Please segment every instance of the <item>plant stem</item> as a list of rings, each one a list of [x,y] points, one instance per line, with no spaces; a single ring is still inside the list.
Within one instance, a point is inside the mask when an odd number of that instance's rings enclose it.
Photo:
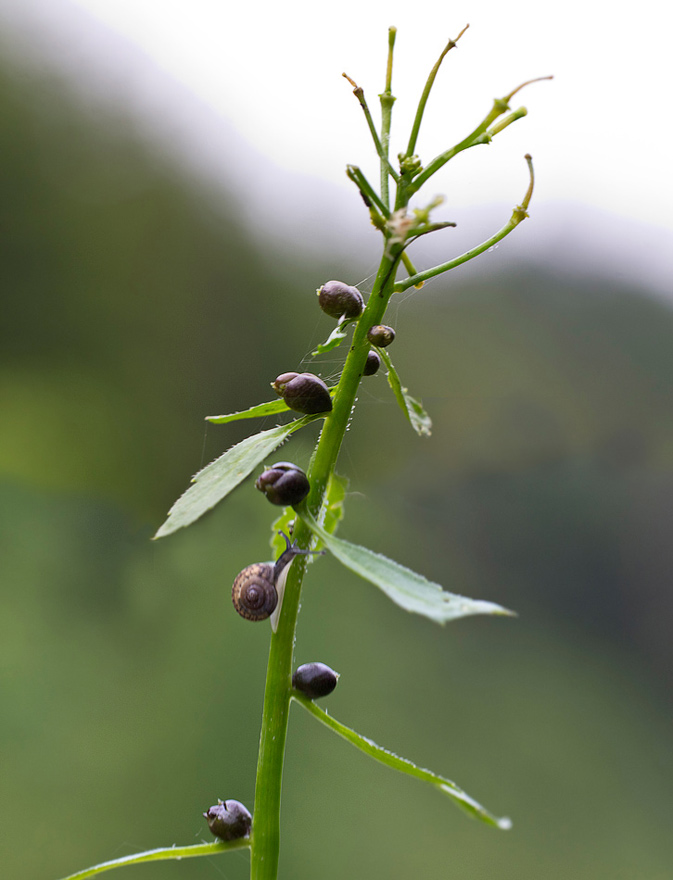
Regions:
[[[388,163],[392,108],[396,99],[392,94],[392,78],[394,45],[397,31],[395,27],[390,27],[388,34],[388,57],[386,73],[386,80],[384,92],[379,96],[381,105],[382,120],[381,129],[381,142],[385,160],[381,160],[380,178],[381,186],[381,198],[385,205],[389,208],[389,178]]]
[[[345,73],[341,74],[353,87],[353,93],[358,100],[364,113],[377,153],[381,161],[387,167],[389,175],[398,183],[400,176],[391,165],[381,143],[367,103],[364,94],[362,87],[358,86],[352,78]]]
[[[295,637],[302,585],[308,562],[306,556],[298,556],[289,569],[277,632],[272,634],[268,662],[256,780],[253,826],[250,842],[251,852],[251,880],[277,880],[279,857],[282,776],[292,688],[291,683]],[[414,275],[396,284],[395,277],[400,261],[404,259],[404,243],[388,236],[384,241],[384,251],[376,278],[365,309],[356,325],[351,346],[333,400],[333,409],[326,418],[308,470],[311,490],[305,503],[313,516],[318,519],[329,480],[334,471],[340,450],[351,416],[370,345],[367,338],[368,328],[382,322],[391,295],[439,274],[472,258],[503,238],[525,218],[533,187],[533,171],[530,156],[526,156],[530,174],[530,184],[521,205],[516,207],[509,222],[489,240],[452,261]],[[394,172],[374,128],[362,91],[350,80],[364,111],[383,166],[398,184],[395,203],[397,208],[405,208],[411,194],[417,191],[422,183],[455,154],[471,145],[495,120],[509,109],[507,103],[514,93],[494,103],[493,109],[468,138],[435,159],[413,183]],[[389,211],[386,203],[376,194],[358,169],[349,165],[349,175],[385,218]],[[308,549],[313,538],[310,527],[298,516],[293,536],[299,548]]]
[[[527,86],[536,82],[553,79],[551,76],[543,76],[523,82],[502,99],[495,99],[491,110],[481,123],[464,139],[452,148],[434,158],[420,174],[407,186],[403,195],[408,203],[409,198],[425,184],[427,180],[456,155],[469,147],[485,143],[481,138],[493,122],[509,110],[509,103],[514,95]],[[503,126],[495,127],[492,134],[496,133],[507,125],[526,114],[516,110]]]
[[[438,60],[432,69],[424,88],[418,107],[412,128],[409,141],[405,155],[409,157],[414,154],[422,120],[426,105],[437,74],[444,58],[449,51],[456,46],[457,42],[462,36],[468,28],[469,24],[463,28],[455,40],[450,39],[440,55]]]
[[[278,871],[282,774],[290,704],[292,694],[291,681],[295,635],[302,584],[307,564],[306,556],[295,559],[288,574],[277,633],[272,634],[268,662],[256,782],[253,828],[251,839],[251,880],[276,880]],[[394,287],[395,275],[402,251],[398,248],[391,253],[385,251],[366,308],[358,323],[333,402],[333,410],[326,419],[308,473],[311,485],[307,503],[314,516],[318,516],[327,484],[334,469],[351,415],[370,344],[367,339],[367,329],[381,322]],[[308,548],[313,535],[307,525],[298,519],[293,535],[300,548]]]

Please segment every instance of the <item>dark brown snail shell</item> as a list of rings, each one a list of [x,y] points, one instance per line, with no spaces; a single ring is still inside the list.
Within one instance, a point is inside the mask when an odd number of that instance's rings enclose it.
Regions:
[[[245,806],[238,801],[232,799],[226,801],[218,800],[217,804],[211,807],[203,814],[207,821],[211,832],[220,839],[227,841],[247,837],[250,833],[252,822],[252,816]]]
[[[354,319],[360,316],[365,308],[362,296],[357,288],[335,280],[327,282],[318,289],[319,305],[324,312],[334,318]]]
[[[375,325],[370,327],[367,333],[367,337],[370,343],[379,347],[384,347],[390,344],[395,339],[395,332],[393,328],[386,325]]]
[[[279,557],[275,563],[255,563],[248,566],[239,573],[234,581],[232,589],[232,600],[237,613],[248,620],[257,621],[269,618],[277,607],[279,598],[277,587],[280,579],[281,595],[284,587],[284,579],[280,577],[296,555],[308,555],[316,552],[298,548],[282,531],[278,533],[285,539],[286,549]],[[272,617],[272,626],[275,632],[274,620]],[[318,555],[322,555],[326,551],[319,551]]]
[[[315,662],[300,665],[292,676],[292,687],[302,692],[311,699],[316,699],[329,695],[336,687],[339,675],[324,663]]]
[[[289,462],[278,462],[262,473],[255,483],[255,487],[266,495],[268,500],[275,505],[290,506],[298,504],[310,493],[310,483],[304,471],[299,468],[294,464]]]
[[[316,414],[331,411],[333,406],[329,390],[323,380],[314,374],[307,372],[302,373],[288,372],[279,375],[271,384],[276,392],[285,402],[290,409],[307,414]]]
[[[381,365],[381,359],[378,353],[374,351],[369,351],[363,372],[363,376],[370,376],[376,374]]]
[[[273,614],[278,604],[278,591],[276,587],[281,579],[281,587],[285,586],[281,575],[296,556],[306,556],[316,551],[312,550],[300,550],[288,537],[284,532],[277,532],[285,538],[286,548],[275,562],[253,562],[236,575],[231,592],[231,599],[237,612],[247,620],[265,620]],[[273,617],[271,621],[274,632],[276,632]],[[317,555],[321,556],[325,551],[321,550]]]
[[[248,566],[239,573],[234,581],[232,589],[232,600],[237,612],[246,619],[256,621],[267,619],[274,611],[278,602],[278,596],[275,584],[276,577],[274,563],[255,563]]]

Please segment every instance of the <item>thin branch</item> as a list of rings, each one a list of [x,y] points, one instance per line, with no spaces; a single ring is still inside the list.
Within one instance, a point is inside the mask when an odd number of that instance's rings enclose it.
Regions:
[[[492,826],[505,830],[511,828],[512,822],[507,818],[497,818],[450,780],[425,769],[419,767],[409,760],[396,755],[336,720],[304,695],[294,690],[291,697],[324,725],[370,757],[391,768],[431,784],[445,794],[470,815]]]
[[[372,224],[386,236],[388,232],[386,224],[391,215],[390,210],[381,200],[358,166],[348,165],[346,172],[350,180],[355,183],[366,205],[369,209]],[[402,260],[409,275],[417,274],[417,269],[407,254],[403,253]]]
[[[389,148],[392,113],[392,109],[396,99],[392,94],[392,78],[394,45],[397,31],[395,27],[390,27],[388,33],[388,53],[385,90],[379,95],[381,106],[382,121],[381,126],[381,144],[385,157],[385,161],[381,160],[381,169],[380,176],[382,201],[389,206]]]
[[[409,288],[446,272],[480,255],[503,239],[519,225],[522,221],[528,217],[527,209],[533,192],[534,182],[534,174],[531,156],[526,154],[525,158],[529,167],[530,182],[522,203],[513,210],[510,220],[502,228],[486,241],[450,261],[436,266],[396,283],[394,288],[395,292],[401,292]]]
[[[547,76],[543,76],[531,79],[523,83],[518,86],[503,99],[505,102],[509,103],[514,95],[522,89],[527,86],[533,83],[547,80],[551,80],[554,78],[552,74]]]
[[[456,46],[457,42],[470,26],[467,23],[455,40],[450,39],[440,55],[438,60],[432,69],[429,75],[420,99],[405,156],[413,156],[421,124],[427,102],[436,77],[443,60],[447,53]]]
[[[399,175],[391,165],[385,153],[377,132],[365,98],[363,89],[356,84],[345,72],[342,77],[346,78],[353,87],[353,93],[358,100],[362,108],[375,145],[376,150],[381,160],[386,166],[390,175],[397,183],[399,180]]]
[[[456,145],[433,159],[415,180],[409,184],[406,191],[407,197],[409,197],[419,190],[428,179],[460,152],[470,147],[487,141],[479,139],[489,128],[493,122],[509,110],[509,101],[519,90],[532,83],[553,78],[549,76],[529,80],[520,85],[502,99],[496,99],[491,110],[478,126],[464,139]]]
[[[192,857],[215,855],[221,853],[250,847],[250,838],[247,837],[232,841],[222,841],[177,847],[170,847],[160,848],[126,856],[96,865],[68,876],[63,880],[82,880],[115,868],[152,861],[167,860],[179,860]]]
[[[426,234],[448,228],[454,228],[457,224],[453,221],[441,221],[436,223],[430,224],[411,233],[405,241],[405,246],[407,246]]]
[[[373,204],[376,206],[386,220],[390,218],[390,210],[384,203],[368,181],[359,167],[354,165],[346,165],[346,173],[348,177],[358,188],[368,208]]]

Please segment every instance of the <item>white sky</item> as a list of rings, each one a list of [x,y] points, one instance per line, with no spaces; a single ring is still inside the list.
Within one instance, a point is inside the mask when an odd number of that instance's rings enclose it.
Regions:
[[[415,105],[427,75],[448,37],[456,36],[468,21],[471,28],[445,60],[429,103],[417,150],[425,162],[463,137],[489,111],[492,102],[526,79],[553,73],[555,81],[532,84],[515,98],[512,106],[526,105],[530,114],[500,135],[492,146],[463,153],[431,186],[427,196],[444,191],[453,206],[520,201],[526,181],[523,153],[533,154],[537,176],[536,203],[558,200],[590,205],[637,222],[673,232],[672,187],[670,168],[670,10],[661,0],[619,5],[598,0],[568,0],[550,5],[531,0],[459,0],[450,4],[431,0],[322,0],[237,0],[3,0],[6,9],[29,11],[34,23],[67,31],[69,21],[92,18],[139,48],[151,64],[180,84],[179,102],[195,97],[228,122],[256,149],[281,167],[350,187],[343,172],[347,162],[361,165],[374,183],[378,169],[360,109],[341,73],[346,70],[363,88],[376,119],[379,108],[377,94],[383,88],[388,25],[398,27],[393,92],[398,98],[393,119],[393,155],[405,146]],[[72,29],[73,53],[96,53],[82,27]],[[167,115],[180,111],[169,92],[155,97]],[[150,86],[140,80],[134,85],[147,92]]]

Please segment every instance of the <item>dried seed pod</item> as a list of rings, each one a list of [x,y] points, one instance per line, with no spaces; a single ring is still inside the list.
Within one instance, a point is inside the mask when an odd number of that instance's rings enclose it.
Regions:
[[[308,494],[310,490],[310,483],[304,471],[292,463],[286,462],[278,462],[262,473],[255,483],[255,487],[264,493],[270,502],[277,505],[290,506],[300,503]]]
[[[307,414],[315,414],[332,411],[332,400],[326,384],[317,376],[311,373],[299,373],[288,372],[278,376],[272,385],[277,394],[282,397],[286,404],[295,411]]]
[[[335,689],[339,675],[325,664],[318,662],[313,662],[299,666],[293,675],[292,680],[293,687],[312,699],[324,697],[328,695]]]
[[[247,837],[250,833],[252,822],[252,816],[245,806],[236,800],[228,800],[224,802],[218,799],[218,803],[202,814],[207,820],[210,829],[213,835],[224,841],[228,841]]]
[[[317,290],[320,307],[324,312],[334,318],[339,318],[343,316],[348,319],[358,318],[364,310],[364,302],[362,296],[357,288],[335,280],[327,282]]]
[[[369,351],[363,372],[363,376],[370,376],[375,374],[379,370],[381,363],[381,359],[378,353],[374,351]]]
[[[384,347],[390,344],[395,339],[395,332],[393,328],[385,325],[375,325],[370,327],[367,333],[367,337],[370,343],[379,347]]]

